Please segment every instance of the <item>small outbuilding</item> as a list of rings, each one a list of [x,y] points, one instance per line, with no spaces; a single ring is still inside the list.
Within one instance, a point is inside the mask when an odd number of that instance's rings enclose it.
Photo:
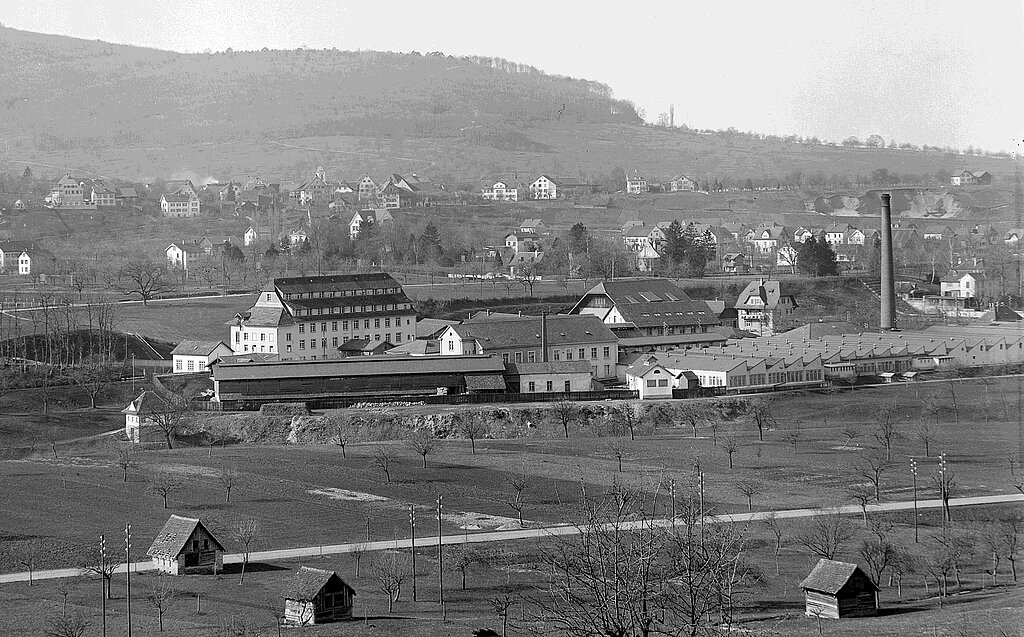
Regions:
[[[128,440],[136,443],[140,442],[140,431],[142,426],[153,423],[152,415],[161,413],[168,408],[166,402],[152,390],[145,390],[121,412],[126,415],[125,426],[125,434]]]
[[[217,574],[223,567],[224,547],[199,519],[171,515],[147,552],[147,556],[151,557],[156,570],[173,575],[194,574]]]
[[[336,572],[302,566],[296,574],[293,587],[285,599],[284,622],[289,625],[300,626],[308,626],[351,618],[352,614],[353,599],[356,594],[353,588],[341,579]]]
[[[805,613],[809,616],[837,619],[851,617],[875,616],[878,612],[878,586],[855,564],[821,558],[812,571],[800,584],[805,593]]]

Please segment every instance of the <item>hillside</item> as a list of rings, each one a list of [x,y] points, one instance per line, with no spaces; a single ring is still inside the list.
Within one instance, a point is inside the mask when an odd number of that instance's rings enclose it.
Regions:
[[[1010,159],[965,156],[942,152],[801,143],[728,131],[715,133],[644,125],[630,102],[613,98],[611,88],[597,82],[547,75],[537,69],[501,59],[361,51],[307,50],[183,54],[0,28],[0,85],[5,87],[0,125],[0,168],[19,174],[29,164],[39,175],[71,172],[135,179],[185,177],[197,180],[238,178],[256,174],[286,181],[305,178],[320,164],[335,178],[417,172],[449,183],[505,176],[524,180],[540,171],[599,180],[617,170],[638,170],[659,181],[683,172],[698,178],[781,178],[795,174],[860,177],[880,168],[902,175],[933,177],[938,171],[985,170],[995,173],[997,186],[1009,183],[1013,168]]]

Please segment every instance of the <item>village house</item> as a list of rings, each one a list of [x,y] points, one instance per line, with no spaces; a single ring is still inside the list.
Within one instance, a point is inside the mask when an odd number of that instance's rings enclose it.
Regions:
[[[171,515],[145,554],[151,558],[154,566],[157,571],[171,575],[202,574],[211,574],[215,575],[223,569],[223,557],[225,548],[199,519],[175,515]]]
[[[672,192],[678,192],[682,191],[687,192],[691,192],[696,191],[698,187],[695,179],[683,174],[681,174],[671,179],[669,189]]]
[[[966,271],[952,270],[940,280],[940,294],[944,297],[984,299],[988,297],[987,280],[984,272],[978,271]]]
[[[1007,245],[1014,246],[1018,244],[1024,236],[1024,229],[1018,228],[1013,228],[1004,233],[1003,242]]]
[[[749,268],[746,257],[743,253],[737,252],[729,252],[723,255],[721,262],[721,272],[728,274],[746,274]]]
[[[321,360],[339,357],[338,347],[351,339],[364,339],[398,344],[415,339],[415,310],[399,284],[387,273],[280,278],[276,279],[261,291],[257,301],[249,311],[240,313],[229,323],[231,334],[230,343],[234,353],[263,352],[280,354],[280,360]]]
[[[285,598],[283,621],[288,625],[295,626],[311,626],[351,618],[354,598],[356,594],[354,589],[340,578],[336,572],[302,566],[296,574],[292,585]]]
[[[791,295],[783,294],[781,290],[781,282],[777,280],[760,279],[750,282],[740,294],[735,306],[738,312],[738,328],[762,335],[770,335],[782,330],[797,307],[796,299]]]
[[[165,250],[169,269],[178,268],[187,272],[191,265],[195,265],[199,261],[203,259],[207,254],[206,250],[197,242],[194,241],[190,242],[181,241],[170,244]]]
[[[921,232],[922,238],[926,241],[941,241],[953,237],[955,234],[952,228],[948,225],[932,224],[924,227]]]
[[[645,245],[638,251],[634,255],[635,266],[637,270],[642,273],[653,272],[657,266],[657,263],[661,257],[657,250],[650,245]]]
[[[794,231],[793,238],[794,243],[799,243],[801,244],[805,242],[807,238],[814,236],[818,236],[822,230],[814,230],[801,226]]]
[[[165,181],[164,188],[164,192],[168,194],[193,196],[199,198],[199,192],[194,185],[189,179],[173,179]]]
[[[439,338],[442,356],[458,356],[480,354],[499,355],[504,363],[529,363],[571,361],[588,361],[595,379],[615,378],[617,359],[617,340],[613,332],[599,320],[592,316],[546,315],[544,316],[498,317],[484,316],[455,325],[446,327]]]
[[[950,184],[954,186],[981,185],[990,185],[992,182],[992,175],[986,171],[975,173],[965,170],[960,173],[950,177]]]
[[[136,190],[132,187],[127,187],[123,188],[117,188],[115,192],[115,204],[117,207],[132,208],[137,204],[139,198]]]
[[[364,174],[356,183],[355,187],[359,201],[370,202],[375,201],[378,188],[376,183],[368,174]]]
[[[532,199],[545,200],[567,198],[580,194],[592,193],[593,187],[578,179],[561,177],[553,177],[542,175],[529,185],[529,189]]]
[[[504,240],[505,246],[512,249],[515,253],[522,252],[538,252],[540,244],[541,237],[534,233],[527,233],[520,230],[515,230],[505,235]]]
[[[175,218],[184,218],[195,217],[200,214],[200,199],[195,193],[183,193],[181,194],[165,194],[161,196],[160,203],[161,210],[164,217]]]
[[[645,177],[636,172],[635,173],[626,177],[626,194],[645,194],[649,192],[648,182]]]
[[[537,218],[527,218],[519,225],[519,231],[523,233],[539,235],[546,235],[548,229],[542,220]]]
[[[811,572],[800,584],[805,596],[805,612],[806,616],[836,619],[855,617],[874,616],[878,614],[878,586],[855,564],[825,559],[820,559]]]
[[[81,208],[92,207],[92,202],[87,191],[89,182],[85,179],[73,177],[69,174],[58,180],[51,190],[47,199],[52,206],[59,208]]]
[[[251,226],[245,231],[243,238],[243,245],[247,247],[257,243],[267,243],[271,241],[271,233],[269,229],[263,228],[257,229]]]
[[[633,224],[623,229],[623,242],[626,248],[634,252],[642,251],[646,247],[651,247],[656,251],[660,249],[666,238],[663,228],[659,226],[647,227],[641,222],[640,224]]]
[[[503,181],[498,181],[493,184],[482,189],[481,196],[484,200],[496,201],[513,202],[518,201],[518,187],[514,187]]]
[[[381,229],[394,222],[394,216],[385,208],[376,208],[357,211],[353,214],[348,224],[350,240],[354,240],[359,236],[360,232],[369,227],[374,227]]]
[[[831,246],[844,245],[846,240],[847,233],[852,229],[848,224],[843,224],[833,223],[832,225],[824,229],[822,233],[822,236],[825,242]]]
[[[90,199],[92,204],[99,207],[114,207],[116,204],[116,194],[114,190],[107,187],[101,183],[96,183],[91,190]]]
[[[659,364],[657,356],[642,356],[626,369],[625,376],[627,388],[638,392],[638,398],[644,400],[662,398],[673,398],[673,389],[687,389],[690,383],[684,372],[675,373]]]
[[[223,341],[183,340],[172,351],[173,373],[185,373],[208,372],[211,365],[221,357],[232,355],[232,350],[228,344]]]
[[[763,255],[771,255],[782,245],[787,243],[789,234],[783,226],[773,225],[769,227],[764,227],[756,229],[753,238],[747,243],[752,243],[757,251]]]
[[[125,408],[121,411],[125,416],[125,435],[130,442],[140,443],[141,433],[141,428],[154,423],[153,415],[163,413],[167,408],[167,403],[151,389],[143,392]]]
[[[56,257],[49,251],[34,247],[28,247],[18,257],[18,275],[27,275],[52,274],[56,271]]]

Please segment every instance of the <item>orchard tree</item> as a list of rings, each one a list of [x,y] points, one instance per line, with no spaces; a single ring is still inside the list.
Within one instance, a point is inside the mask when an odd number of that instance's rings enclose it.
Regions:
[[[171,291],[173,287],[167,276],[166,265],[140,253],[137,253],[126,260],[118,270],[118,280],[121,292],[128,294],[137,294],[142,301],[144,306],[148,305],[148,301],[163,293]]]

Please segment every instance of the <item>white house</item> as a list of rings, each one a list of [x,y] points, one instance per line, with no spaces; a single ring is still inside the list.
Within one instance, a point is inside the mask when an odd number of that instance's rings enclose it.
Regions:
[[[245,231],[243,238],[243,245],[247,247],[258,242],[269,242],[271,238],[271,234],[269,229],[262,228],[258,230],[251,226]]]
[[[685,191],[692,192],[697,190],[697,184],[696,180],[686,175],[682,174],[673,178],[670,182],[670,191],[673,192]]]
[[[366,224],[370,224],[380,228],[394,221],[394,217],[387,208],[379,208],[356,211],[351,218],[348,225],[350,238],[352,240],[356,239]]]
[[[516,253],[524,251],[536,252],[541,237],[533,233],[525,233],[517,230],[509,233],[505,236],[504,241],[505,246],[514,250]]]
[[[591,187],[577,179],[557,177],[551,177],[546,175],[542,175],[529,186],[530,193],[533,199],[545,200],[552,199],[564,198],[577,192],[586,191],[590,191]]]
[[[649,192],[649,187],[646,178],[638,173],[634,173],[633,175],[627,177],[626,182],[626,190],[627,194],[643,194]]]
[[[940,281],[940,294],[945,297],[964,298],[983,298],[987,296],[986,279],[984,272],[976,271],[962,271],[952,270]]]
[[[206,253],[202,245],[195,243],[190,243],[182,241],[170,244],[165,251],[169,268],[180,268],[187,272],[191,264],[205,256]]]
[[[125,433],[128,440],[136,443],[140,441],[140,431],[143,426],[154,423],[152,416],[163,412],[168,404],[153,391],[148,390],[143,392],[125,408],[120,412],[126,415],[125,424]]]
[[[650,247],[657,251],[661,246],[666,238],[664,231],[660,226],[656,226],[649,228],[641,224],[632,224],[623,230],[623,242],[626,248],[634,252],[642,251],[646,247]]]
[[[513,202],[518,201],[518,188],[510,186],[507,182],[497,181],[492,185],[481,190],[481,196],[484,200]]]
[[[738,328],[762,335],[771,335],[780,329],[783,318],[790,316],[795,310],[797,306],[794,296],[781,293],[781,283],[776,280],[761,279],[750,282],[741,293],[735,306],[738,316]]]
[[[847,233],[850,229],[850,226],[846,224],[834,224],[824,230],[824,240],[831,246],[844,245]]]
[[[190,192],[185,194],[166,194],[162,195],[160,202],[161,209],[163,216],[173,218],[186,218],[198,216],[200,213],[200,201],[197,195]]]
[[[171,352],[173,361],[173,373],[192,373],[209,371],[210,365],[223,356],[228,356],[233,354],[231,347],[223,341],[213,341],[185,340],[178,344]]]
[[[685,377],[680,374],[676,374],[659,364],[657,356],[646,356],[639,359],[627,368],[625,376],[628,389],[637,391],[639,399],[672,398],[674,388],[680,387],[680,380],[683,389],[687,389]]]

